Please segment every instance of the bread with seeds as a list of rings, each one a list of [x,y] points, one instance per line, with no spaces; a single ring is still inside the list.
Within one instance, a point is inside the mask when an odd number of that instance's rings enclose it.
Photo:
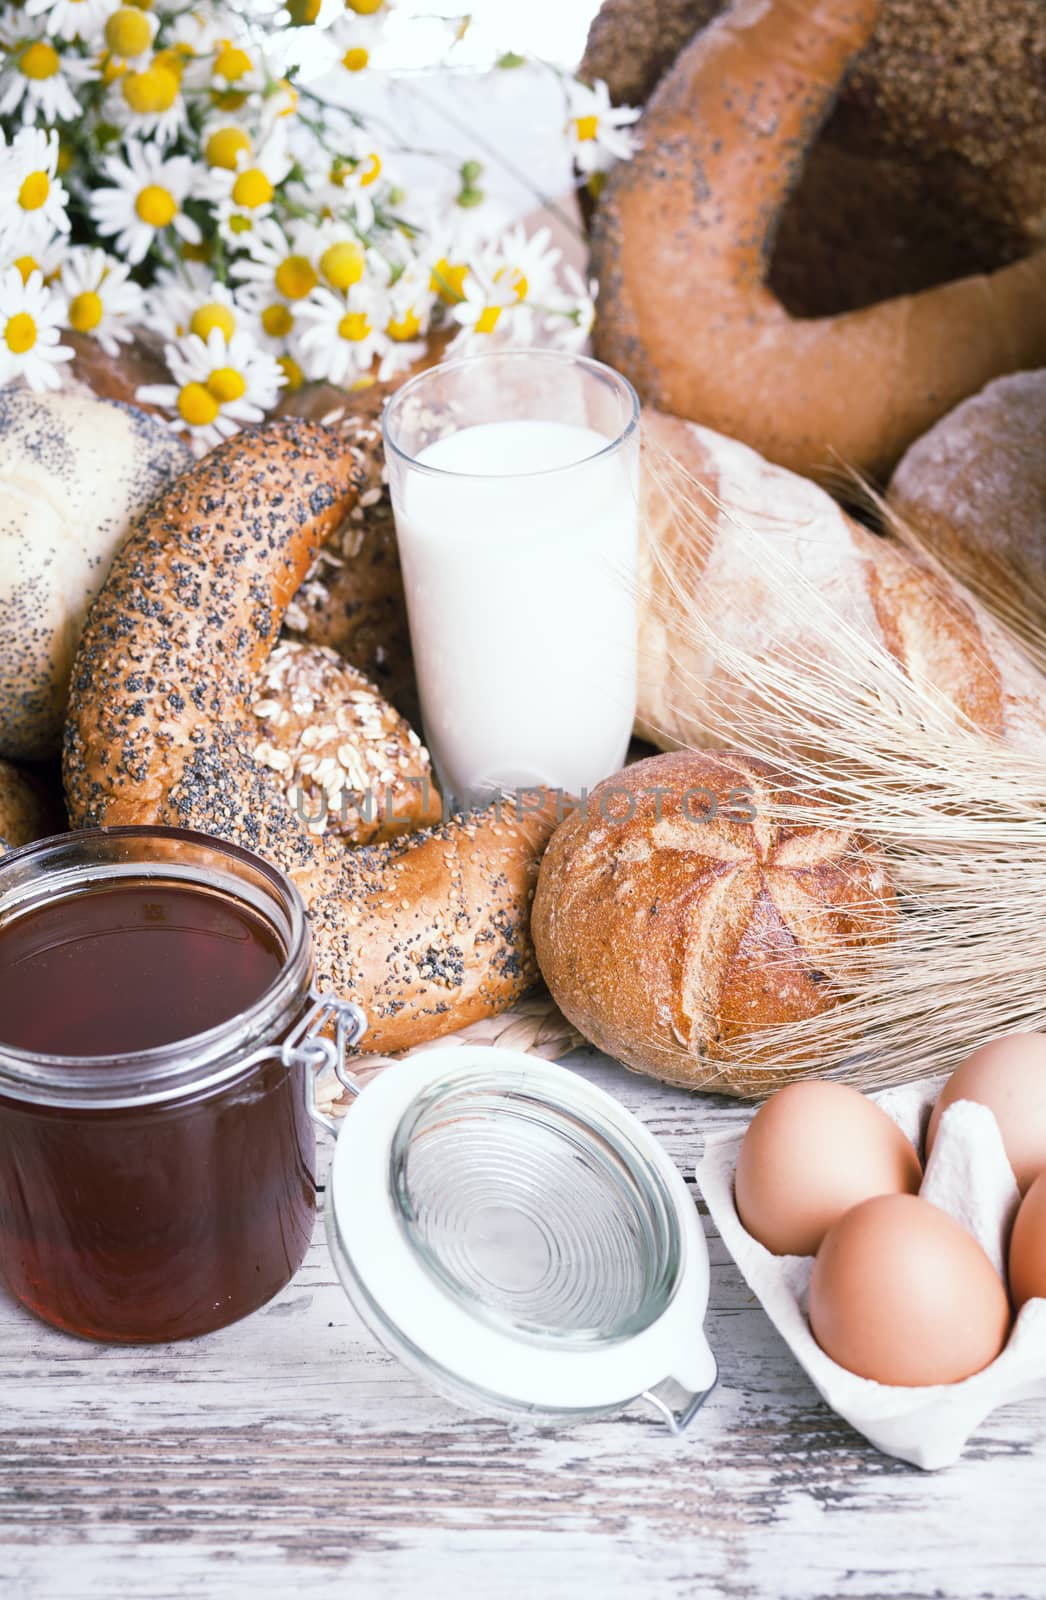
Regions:
[[[227,440],[164,493],[138,521],[89,614],[74,670],[63,762],[72,825],[161,824],[197,829],[256,851],[286,871],[304,896],[314,938],[317,984],[360,1003],[371,1023],[364,1047],[381,1053],[405,1049],[509,1008],[538,978],[529,931],[529,911],[540,857],[556,819],[554,802],[531,795],[528,804],[459,817],[381,844],[351,847],[332,834],[316,837],[290,803],[274,772],[254,759],[258,723],[251,706],[259,676],[276,643],[287,606],[320,548],[355,503],[360,474],[353,449],[337,430],[283,419]]]
[[[370,421],[345,414],[343,406],[332,414],[354,453],[361,480],[357,501],[326,541],[284,616],[284,631],[291,638],[332,649],[367,676],[410,723],[417,724],[420,716],[411,650],[408,619],[390,496],[384,477],[384,459],[380,427]]]
[[[134,408],[81,393],[40,394],[9,388],[0,393],[0,725],[0,755],[20,761],[55,757],[60,749],[69,678],[84,615],[134,517],[191,460],[189,451],[162,423]]]
[[[262,669],[250,706],[258,724],[259,741],[253,752],[255,761],[275,774],[291,804],[315,836],[334,834],[355,845],[379,842],[439,821],[441,814],[440,798],[434,783],[429,757],[417,734],[364,675],[331,650],[286,639],[278,644]]]

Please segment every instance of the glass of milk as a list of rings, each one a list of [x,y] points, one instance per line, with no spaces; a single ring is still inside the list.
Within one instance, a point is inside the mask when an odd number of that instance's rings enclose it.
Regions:
[[[613,370],[592,359],[550,351],[508,350],[437,365],[401,387],[385,410],[384,439],[425,733],[444,795],[469,808],[496,794],[541,784],[577,795],[624,765],[636,706],[639,402],[630,384]]]

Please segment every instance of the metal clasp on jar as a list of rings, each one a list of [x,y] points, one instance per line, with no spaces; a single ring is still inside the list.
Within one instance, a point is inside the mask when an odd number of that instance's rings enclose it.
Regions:
[[[346,1064],[347,1052],[355,1046],[366,1032],[367,1020],[362,1010],[352,1002],[330,995],[320,995],[312,991],[314,1004],[280,1047],[278,1054],[287,1067],[304,1066],[306,1105],[310,1118],[326,1132],[336,1136],[338,1125],[335,1119],[320,1110],[316,1098],[316,1087],[320,1075],[330,1067],[340,1083],[354,1097],[360,1093],[360,1086],[349,1073]],[[329,1031],[333,1024],[333,1038]]]

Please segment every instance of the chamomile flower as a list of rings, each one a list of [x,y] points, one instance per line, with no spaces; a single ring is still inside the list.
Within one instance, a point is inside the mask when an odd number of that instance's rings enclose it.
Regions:
[[[141,317],[144,291],[129,277],[129,267],[99,248],[79,247],[67,252],[61,268],[60,284],[66,298],[66,321],[74,331],[92,337],[107,355],[117,356],[121,343],[131,342],[133,336],[131,324]]]
[[[346,297],[324,288],[317,288],[300,309],[294,346],[307,377],[346,387],[369,370],[376,355],[380,357],[387,351],[389,342],[384,330],[389,314],[388,294],[378,285],[360,283]]]
[[[70,121],[81,115],[75,90],[92,76],[93,69],[90,60],[68,51],[62,52],[46,37],[25,38],[15,13],[13,18],[6,18],[0,33],[0,44],[5,52],[0,72],[0,116],[6,116],[20,109],[22,122],[29,123],[39,119],[49,126],[59,121]]]
[[[106,65],[114,76],[129,62],[136,62],[151,51],[158,21],[150,13],[133,4],[120,4],[114,11],[109,0],[108,8],[110,13],[105,22],[103,36],[108,55]]]
[[[127,161],[111,155],[104,162],[104,170],[115,186],[98,189],[89,197],[89,209],[100,235],[115,236],[115,250],[133,266],[144,259],[158,237],[171,228],[183,240],[196,245],[203,239],[198,224],[184,212],[184,204],[199,173],[189,157],[177,156],[165,159],[158,147],[128,138],[125,145]]]
[[[543,308],[542,332],[545,340],[556,348],[572,351],[580,350],[589,339],[595,318],[597,285],[594,279],[587,283],[574,267],[568,265],[562,268],[561,281],[547,294]]]
[[[285,340],[293,330],[298,309],[320,284],[320,229],[312,223],[298,223],[288,232],[269,218],[240,240],[243,253],[233,262],[231,273],[243,285],[236,294],[240,302],[258,317],[266,335],[273,340]]]
[[[137,391],[139,399],[171,411],[170,425],[177,431],[188,434],[193,447],[199,454],[238,431],[242,424],[259,422],[274,404],[286,378],[278,362],[244,333],[237,333],[229,340],[215,327],[205,340],[192,333],[165,346],[165,360],[174,383],[144,386]]]
[[[378,376],[381,381],[386,381],[413,364],[422,354],[436,296],[431,286],[431,272],[426,262],[415,260],[404,267],[389,287],[387,294],[387,313],[384,332],[389,343],[381,359]]]
[[[60,343],[59,327],[63,310],[61,297],[45,284],[40,274],[33,271],[25,283],[17,267],[10,267],[0,280],[0,386],[21,375],[35,391],[60,388],[59,365],[72,359],[73,349]]]
[[[155,139],[164,146],[172,143],[186,125],[187,109],[182,90],[182,62],[175,51],[165,50],[150,56],[143,56],[129,65],[113,79],[104,104],[104,120],[132,136]]]
[[[344,17],[336,19],[328,34],[330,44],[336,52],[337,60],[343,70],[351,75],[363,72],[370,66],[372,53],[381,39],[382,19],[378,13],[363,14],[348,9]]]
[[[612,105],[606,83],[600,79],[590,87],[576,80],[568,84],[568,118],[565,130],[573,159],[579,171],[585,176],[609,170],[616,161],[629,159],[637,147],[637,138],[629,129],[642,116],[638,108]]]
[[[39,273],[46,285],[57,281],[68,246],[64,235],[41,233],[37,235],[34,229],[20,229],[0,235],[0,276],[4,276],[11,267],[16,267],[24,283],[34,272]]]
[[[340,155],[328,163],[326,181],[318,181],[311,169],[308,182],[291,182],[287,187],[288,198],[293,202],[329,218],[351,219],[356,230],[363,235],[372,231],[375,221],[375,196],[387,190],[387,170],[385,161],[376,149],[363,145],[361,140],[361,153],[357,155]],[[327,159],[324,152],[317,152],[317,166]]]
[[[218,167],[208,169],[204,194],[212,202],[220,231],[230,244],[237,244],[271,214],[277,187],[286,178],[292,164],[284,139],[276,133],[253,153],[240,153],[234,169]]]
[[[70,41],[78,38],[88,41],[99,33],[113,8],[112,0],[25,0],[24,11],[27,17],[40,18],[48,35]]]
[[[230,289],[214,277],[210,269],[200,263],[182,262],[175,270],[161,269],[149,294],[146,315],[147,325],[168,340],[180,338],[192,332],[205,341],[213,330],[218,329],[228,341],[245,326],[244,314]]]
[[[260,62],[247,45],[234,38],[225,37],[216,40],[208,62],[210,78],[210,98],[213,106],[223,112],[236,112],[242,109],[251,95],[259,94],[265,85],[265,76]]]
[[[517,301],[540,306],[554,293],[557,270],[561,255],[560,250],[551,246],[551,234],[548,228],[541,228],[528,237],[524,229],[517,225],[500,238],[489,253],[489,273],[492,283],[498,288],[511,290]]]
[[[69,223],[66,211],[68,197],[62,182],[56,177],[59,151],[58,132],[26,127],[19,131],[10,147],[0,155],[0,227],[17,229],[25,237],[49,236],[56,231],[68,231]]]
[[[462,284],[463,299],[452,308],[451,315],[462,329],[448,348],[456,354],[473,354],[489,348],[494,344],[502,345],[510,343],[524,345],[532,342],[533,318],[530,307],[519,299],[510,281],[504,278],[496,284],[491,276],[481,275],[473,265]]]

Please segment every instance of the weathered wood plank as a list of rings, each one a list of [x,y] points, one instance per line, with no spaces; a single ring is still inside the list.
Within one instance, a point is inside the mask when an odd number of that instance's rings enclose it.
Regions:
[[[723,1369],[721,1386],[687,1437],[676,1442],[639,1412],[569,1428],[505,1424],[457,1412],[381,1352],[349,1310],[319,1235],[297,1280],[270,1307],[238,1326],[187,1345],[144,1350],[83,1345],[44,1328],[8,1301],[0,1301],[0,1585],[12,1600],[78,1600],[117,1593],[152,1600],[331,1593],[333,1585],[394,1600],[418,1592],[496,1597],[604,1595],[679,1600],[702,1596],[916,1600],[1020,1600],[1041,1595],[1046,1536],[1035,1508],[1046,1498],[1046,1410],[1040,1402],[1014,1406],[990,1419],[963,1463],[932,1478],[879,1456],[822,1406],[715,1239],[709,1333]],[[745,1117],[744,1108],[652,1085],[601,1059],[585,1057],[580,1066],[643,1116],[691,1177],[702,1130]]]

